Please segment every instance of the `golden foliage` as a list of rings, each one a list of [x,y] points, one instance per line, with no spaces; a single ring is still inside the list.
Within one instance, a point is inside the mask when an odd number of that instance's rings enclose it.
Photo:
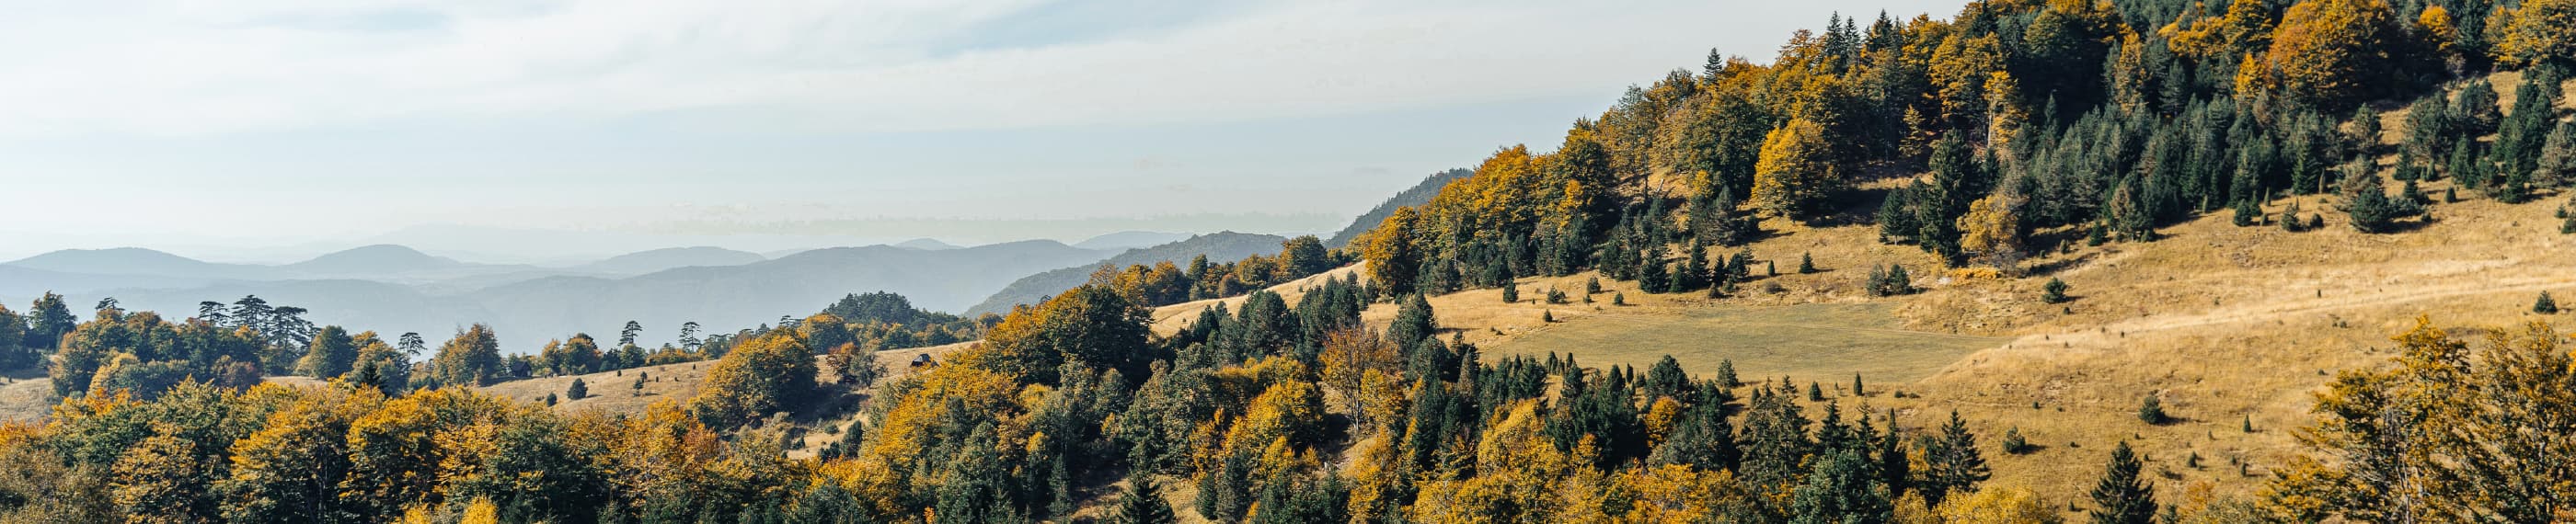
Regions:
[[[2024,488],[2004,486],[1989,486],[1974,492],[1955,495],[1944,500],[1935,510],[1945,522],[1952,524],[2056,524],[2063,521],[2055,509],[2041,502],[2037,495]]]
[[[2502,37],[2494,44],[2497,58],[2508,63],[2529,66],[2550,62],[2566,63],[2576,59],[2576,0],[2524,0],[2519,7],[2496,15],[2499,19],[2489,23],[2495,27],[2501,27]]]
[[[2301,100],[2336,107],[2355,102],[2375,92],[2374,86],[2384,83],[2372,77],[2397,63],[2394,54],[2403,40],[2393,9],[2383,0],[2308,0],[2291,5],[2273,34],[2271,47],[2262,64],[2265,83]]]
[[[1824,142],[1824,130],[1814,122],[1802,118],[1794,119],[1773,131],[1766,137],[1758,159],[1751,199],[1754,206],[1780,216],[1802,218],[1813,216],[1822,211],[1828,197],[1845,183],[1841,171],[1831,157],[1831,147]]]

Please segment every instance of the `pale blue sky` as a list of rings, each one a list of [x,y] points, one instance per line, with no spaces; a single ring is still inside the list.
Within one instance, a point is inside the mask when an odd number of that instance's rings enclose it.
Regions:
[[[992,220],[990,229],[943,235],[961,243],[1023,238],[1009,220],[1214,215],[1204,229],[1327,230],[1433,170],[1471,165],[1498,146],[1552,146],[1569,121],[1601,110],[1624,88],[1700,62],[1710,47],[1766,60],[1795,28],[1820,26],[1829,12],[1951,15],[1959,0],[1526,2],[1514,1],[884,1],[550,0],[109,1],[13,3],[0,29],[0,210],[0,257],[64,247],[153,246],[223,258],[225,245],[330,245],[421,224],[764,233],[792,223],[894,217]],[[886,232],[853,231],[826,242],[879,240]]]

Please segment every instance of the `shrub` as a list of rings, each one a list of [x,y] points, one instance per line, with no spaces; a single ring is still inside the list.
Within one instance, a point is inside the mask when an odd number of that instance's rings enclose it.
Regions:
[[[588,388],[584,380],[577,378],[568,386],[565,396],[572,400],[579,400],[589,397]]]
[[[2017,426],[2008,429],[2001,441],[2004,451],[2008,454],[2019,455],[2034,451],[2034,446],[2028,443],[2019,432]]]

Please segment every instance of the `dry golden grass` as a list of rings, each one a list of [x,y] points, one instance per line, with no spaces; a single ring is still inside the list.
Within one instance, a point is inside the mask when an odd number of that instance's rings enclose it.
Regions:
[[[2125,439],[2146,455],[2160,493],[2179,494],[2193,486],[2222,495],[2248,493],[2299,451],[2291,431],[2307,423],[2312,393],[2336,371],[2377,366],[2391,356],[2387,339],[2423,315],[2466,332],[2542,318],[2526,312],[2539,291],[2576,297],[2576,238],[2559,234],[2551,211],[2570,196],[2556,193],[2522,205],[2504,205],[2463,190],[2463,202],[2432,205],[2434,221],[2410,232],[2375,236],[2354,232],[2325,196],[2305,196],[2272,203],[2266,211],[2278,213],[2290,200],[2328,220],[2323,230],[2289,234],[2276,226],[2234,227],[2223,212],[2164,229],[2160,241],[2066,248],[2024,261],[2033,274],[2016,278],[1951,278],[1914,247],[1881,245],[1869,225],[1810,228],[1771,220],[1772,236],[1749,247],[1758,257],[1792,271],[1799,253],[1812,253],[1823,272],[1756,279],[1736,298],[1639,294],[1631,282],[1607,282],[1593,304],[1578,303],[1585,276],[1520,279],[1522,302],[1505,305],[1496,290],[1475,290],[1431,298],[1441,327],[1495,354],[1572,352],[1588,364],[1645,364],[1669,352],[1703,374],[1720,358],[1732,358],[1749,382],[1787,373],[1837,386],[1848,385],[1848,372],[1828,372],[1832,358],[1878,359],[1841,367],[1872,366],[1870,396],[1856,399],[1838,386],[1831,395],[1846,409],[1896,410],[1901,426],[1919,429],[1937,424],[1957,409],[1978,433],[1999,483],[2031,486],[2056,503],[2078,502],[2098,477],[2110,446]],[[1873,357],[1860,350],[1766,361],[1765,348],[1887,344],[1871,337],[1923,340],[1945,335],[1967,348]],[[1859,291],[1870,264],[1901,263],[1913,270],[1922,295],[1872,299]],[[1157,329],[1166,333],[1188,322],[1204,302],[1159,308]],[[2138,420],[2136,410],[2153,393],[2178,421],[2153,427]],[[2072,302],[2043,304],[2039,286],[2053,276],[2071,284]],[[2015,427],[2040,450],[2023,456],[2003,453],[2000,437]],[[1539,304],[1550,285],[1578,296],[1576,305]],[[1394,305],[1378,304],[1363,318],[1380,329],[1393,317]],[[1609,306],[1612,292],[1624,293],[1630,306]],[[2449,181],[2421,186],[2437,198]],[[1769,329],[1765,326],[1819,326],[1836,329]],[[1558,323],[1540,322],[1541,312],[1552,312]]]

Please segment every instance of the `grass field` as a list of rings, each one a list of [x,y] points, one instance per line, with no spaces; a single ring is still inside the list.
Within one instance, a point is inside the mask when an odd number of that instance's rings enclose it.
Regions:
[[[1490,355],[1519,355],[1573,354],[1586,366],[1634,366],[1643,371],[1668,353],[1693,375],[1712,376],[1721,361],[1731,360],[1738,375],[1748,381],[1785,376],[1845,385],[1856,372],[1869,382],[1891,384],[1921,380],[1975,350],[2002,344],[2010,339],[1904,330],[1891,305],[1880,303],[1823,303],[1776,306],[1713,306],[1669,313],[1598,313],[1578,323],[1548,325],[1484,349]]]

